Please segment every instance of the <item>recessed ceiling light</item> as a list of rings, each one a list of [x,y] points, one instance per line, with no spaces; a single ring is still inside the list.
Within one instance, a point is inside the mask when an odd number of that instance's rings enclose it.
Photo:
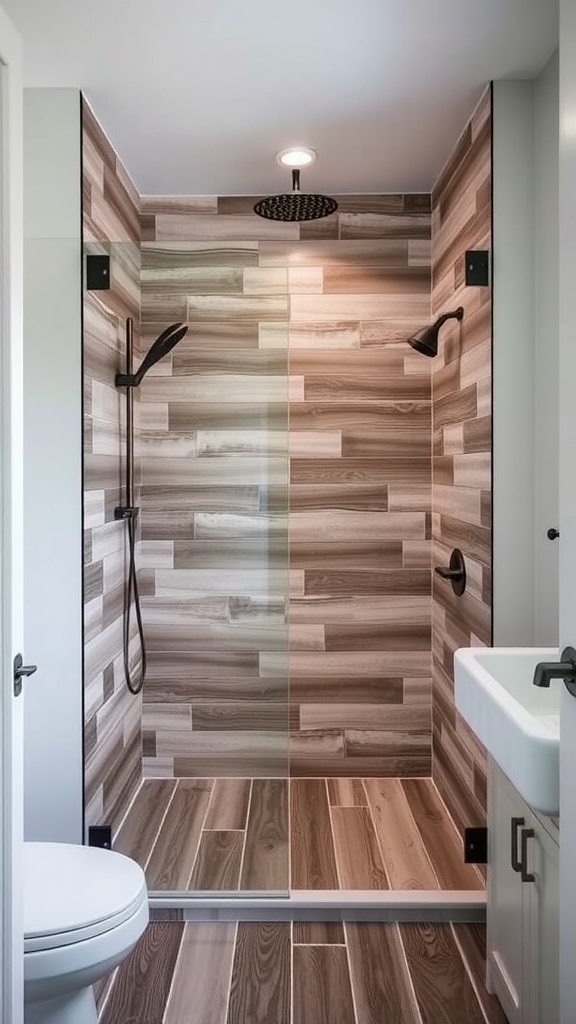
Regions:
[[[277,154],[277,158],[280,163],[289,167],[303,167],[312,163],[316,158],[316,153],[313,149],[306,147],[293,147],[281,151]]]

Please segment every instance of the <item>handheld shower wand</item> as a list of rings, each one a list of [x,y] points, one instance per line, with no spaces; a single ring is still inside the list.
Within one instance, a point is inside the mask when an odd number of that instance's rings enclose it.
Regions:
[[[183,338],[188,329],[186,325],[179,323],[170,325],[155,341],[137,371],[133,372],[133,318],[126,318],[126,373],[116,373],[115,384],[117,388],[126,388],[126,467],[124,504],[118,505],[114,510],[114,519],[126,521],[128,533],[129,555],[128,573],[125,583],[123,629],[123,652],[125,677],[128,690],[135,695],[141,692],[146,674],[146,653],[135,560],[135,550],[138,509],[134,502],[134,434],[133,423],[134,389],[140,385],[145,375],[152,366],[171,351],[174,346]],[[130,626],[132,603],[134,605],[141,659],[140,678],[135,682],[132,676],[129,661]]]

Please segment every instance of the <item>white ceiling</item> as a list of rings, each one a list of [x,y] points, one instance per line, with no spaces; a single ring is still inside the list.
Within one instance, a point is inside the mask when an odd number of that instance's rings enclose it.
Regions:
[[[142,194],[257,194],[289,190],[289,173],[275,162],[275,152],[292,144],[311,145],[319,154],[315,165],[303,174],[303,189],[337,193],[429,190],[485,85],[492,78],[535,77],[554,51],[558,38],[558,0],[283,0],[82,0],[0,0],[25,38],[25,83],[30,86],[77,86],[83,90]]]

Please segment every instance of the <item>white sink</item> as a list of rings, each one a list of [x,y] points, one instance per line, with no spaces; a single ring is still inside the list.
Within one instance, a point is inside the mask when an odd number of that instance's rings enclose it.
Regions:
[[[533,683],[534,668],[539,661],[559,662],[559,648],[460,648],[454,655],[456,708],[530,806],[547,815],[559,814],[559,728],[561,680],[553,680],[549,688],[535,687]]]

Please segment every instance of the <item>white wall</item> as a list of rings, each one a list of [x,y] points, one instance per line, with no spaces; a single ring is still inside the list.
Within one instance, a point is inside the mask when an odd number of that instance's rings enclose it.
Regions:
[[[559,527],[558,411],[559,251],[559,62],[557,52],[535,84],[535,252],[535,394],[534,417],[535,489],[535,611],[534,642],[538,645],[556,645],[558,641],[558,568],[560,546],[558,540],[552,542],[545,536],[549,527]]]
[[[534,598],[534,567],[533,548],[534,526],[533,388],[534,376],[534,303],[533,286],[534,246],[534,148],[533,83],[526,81],[494,82],[493,137],[493,254],[493,424],[494,434],[493,451],[494,469],[493,492],[494,512],[493,563],[494,639],[496,645],[533,644]]]
[[[25,647],[28,658],[38,664],[38,673],[25,683],[25,838],[82,842],[82,627],[81,408],[82,386],[81,357],[81,169],[80,93],[73,89],[25,90],[24,124],[25,138],[25,257],[24,332],[25,434],[24,527],[25,541]]]
[[[558,636],[558,542],[546,539],[547,528],[558,526],[558,58],[557,53],[536,81],[503,81],[494,83],[494,264],[493,268],[494,300],[494,643],[505,645],[556,645]]]

